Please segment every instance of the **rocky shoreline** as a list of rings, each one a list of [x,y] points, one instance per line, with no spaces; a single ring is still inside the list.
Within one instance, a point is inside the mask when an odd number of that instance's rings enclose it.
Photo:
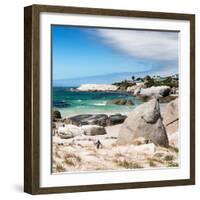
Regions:
[[[178,167],[178,146],[179,142],[178,119],[178,98],[171,100],[166,106],[163,113],[160,112],[160,105],[159,98],[152,98],[134,109],[128,115],[116,114],[111,115],[101,114],[97,114],[77,115],[63,119],[58,113],[54,113],[53,132],[53,173],[68,171],[97,170],[120,169],[127,169],[161,167]]]
[[[146,87],[145,83],[141,82],[142,83],[137,83],[136,85],[130,86],[126,88],[122,88],[119,86],[114,85],[110,84],[84,84],[79,87],[75,89],[68,89],[71,91],[76,92],[112,92],[130,94],[137,98],[142,100],[147,101],[155,97],[159,99],[161,103],[168,103],[178,97],[178,89],[176,88],[171,88],[168,86],[164,85],[160,86],[156,86]],[[130,100],[124,99],[115,99],[107,103],[121,105],[135,105],[133,104],[135,103]]]

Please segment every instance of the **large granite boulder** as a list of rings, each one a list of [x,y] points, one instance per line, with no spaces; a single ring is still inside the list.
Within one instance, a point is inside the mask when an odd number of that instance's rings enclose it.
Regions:
[[[126,91],[132,93],[138,93],[136,92],[141,90],[140,89],[145,87],[144,83],[143,82],[141,83],[136,83],[136,85],[128,87]]]
[[[167,105],[163,113],[163,123],[166,129],[168,135],[178,131],[179,116],[178,105],[178,98],[176,98],[176,99],[167,104]]]
[[[59,127],[58,130],[58,136],[60,136],[60,138],[65,139],[67,139],[72,138],[76,136],[80,136],[84,134],[84,129],[83,131],[80,127],[73,125],[69,124],[71,125],[66,125],[63,127]]]
[[[130,99],[115,99],[108,101],[107,104],[113,104],[120,105],[124,105],[129,106],[134,105],[134,102]]]
[[[119,137],[118,135],[117,143],[121,145],[133,143],[135,139],[139,137],[143,137],[157,145],[162,145],[160,146],[168,147],[169,143],[168,144],[168,139],[165,128],[162,122],[158,100],[155,98],[148,102],[141,105],[136,108],[130,113],[129,114],[127,118],[124,122],[119,132]]]
[[[93,125],[106,126],[107,124],[108,116],[105,114],[83,114],[81,115],[77,115],[66,119],[65,122],[67,124],[73,124],[78,126],[87,125]]]
[[[134,86],[130,86],[125,90],[128,92],[133,93],[135,90],[136,89],[139,87],[136,85],[132,85]]]
[[[78,91],[94,91],[92,92],[99,91],[116,91],[118,90],[118,86],[106,84],[84,84],[77,88]]]
[[[133,95],[136,96],[140,94],[141,88],[138,88],[134,90]]]
[[[105,114],[81,114],[83,115],[78,115],[71,117],[65,119],[65,124],[72,124],[77,126],[90,125],[96,125],[105,127],[106,126],[114,125],[118,124],[123,123],[127,116],[125,115],[118,114],[114,114],[109,116]]]
[[[84,134],[89,136],[102,135],[106,134],[106,131],[104,127],[95,125],[85,125],[81,127],[80,127],[84,132]]]
[[[146,102],[154,98],[154,96],[150,96],[140,95],[140,94],[139,92],[136,96],[135,94],[136,98],[136,99],[143,100],[141,101]]]
[[[179,148],[179,132],[175,132],[168,135],[169,142],[169,145],[176,148]]]
[[[112,114],[114,115],[110,115],[108,121],[107,122],[107,126],[109,126],[123,123],[124,121],[127,117],[126,115],[116,114]]]
[[[143,88],[141,89],[139,94],[142,96],[157,96],[155,97],[163,96],[165,97],[169,95],[171,90],[169,86],[154,86],[147,88]]]

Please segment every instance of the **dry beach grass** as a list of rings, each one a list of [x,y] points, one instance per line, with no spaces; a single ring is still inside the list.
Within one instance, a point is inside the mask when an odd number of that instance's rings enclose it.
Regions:
[[[53,172],[55,173],[64,172],[81,171],[108,170],[135,169],[142,169],[170,167],[178,167],[178,150],[175,148],[166,148],[158,146],[152,143],[144,144],[144,140],[142,138],[135,140],[135,144],[121,145],[116,145],[117,138],[118,134],[121,124],[119,125],[106,127],[107,135],[87,136],[79,136],[69,139],[62,139],[58,136],[53,136]],[[102,144],[102,148],[97,149],[94,142],[100,140]]]

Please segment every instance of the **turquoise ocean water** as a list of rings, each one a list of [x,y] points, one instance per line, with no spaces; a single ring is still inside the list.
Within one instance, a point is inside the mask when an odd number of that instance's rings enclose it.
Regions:
[[[117,113],[121,113],[125,114],[129,112],[134,109],[137,105],[139,105],[144,102],[143,101],[135,99],[134,97],[126,93],[110,92],[85,92],[69,91],[69,88],[63,87],[53,87],[52,96],[53,94],[53,101],[52,99],[53,108],[60,111],[63,117],[76,115],[78,114],[101,113],[112,114]],[[131,106],[117,105],[111,104],[107,104],[107,101],[114,99],[118,99],[121,98],[132,99],[135,104],[135,105]]]

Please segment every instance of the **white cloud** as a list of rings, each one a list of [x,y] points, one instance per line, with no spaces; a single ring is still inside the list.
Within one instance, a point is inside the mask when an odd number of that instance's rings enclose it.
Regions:
[[[178,33],[176,32],[151,31],[135,30],[128,30],[102,29],[97,29],[98,34],[106,44],[111,46],[115,49],[121,51],[126,54],[135,58],[144,59],[161,62],[162,61],[172,62],[178,60]]]

